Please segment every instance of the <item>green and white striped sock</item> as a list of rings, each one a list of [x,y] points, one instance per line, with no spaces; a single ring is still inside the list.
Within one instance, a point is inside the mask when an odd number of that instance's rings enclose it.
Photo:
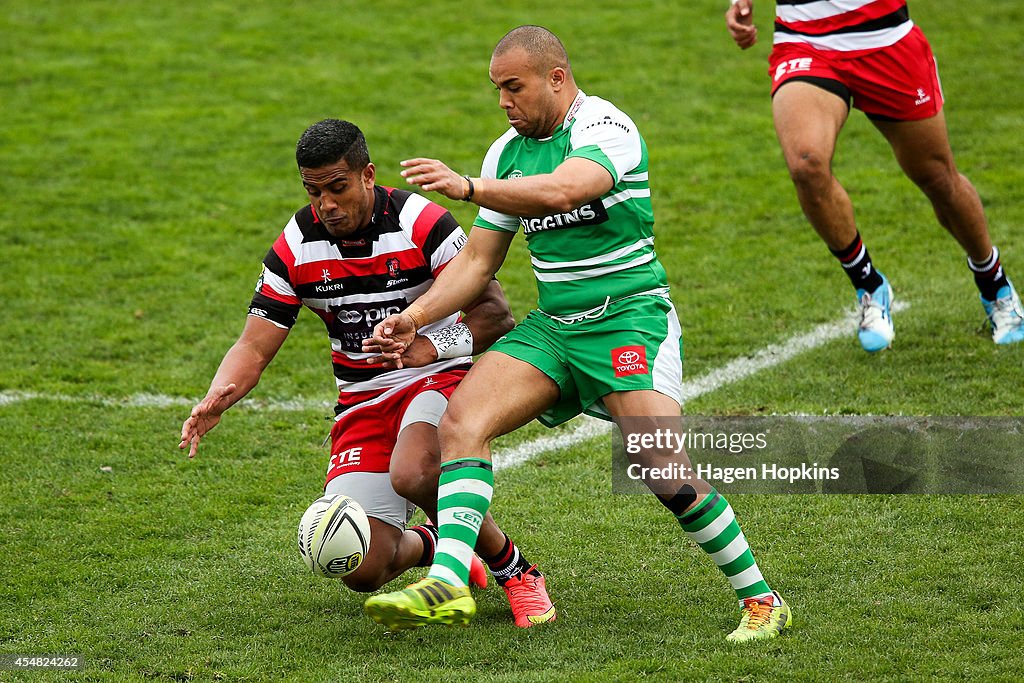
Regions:
[[[493,475],[491,462],[476,458],[464,458],[443,463],[439,480],[437,525],[439,537],[433,563],[427,576],[444,581],[454,586],[467,586],[470,567],[480,527],[490,505],[493,491]]]
[[[745,537],[736,521],[732,508],[713,487],[707,497],[692,510],[676,517],[685,533],[705,551],[729,580],[739,600],[752,597],[759,598],[771,595],[771,590],[759,570]]]

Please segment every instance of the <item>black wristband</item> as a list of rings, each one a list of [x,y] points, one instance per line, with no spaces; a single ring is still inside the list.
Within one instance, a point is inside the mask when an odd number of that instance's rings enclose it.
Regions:
[[[469,185],[468,191],[465,197],[463,197],[461,201],[467,202],[471,201],[474,194],[475,189],[474,184],[472,180],[467,174],[462,177],[465,178]]]

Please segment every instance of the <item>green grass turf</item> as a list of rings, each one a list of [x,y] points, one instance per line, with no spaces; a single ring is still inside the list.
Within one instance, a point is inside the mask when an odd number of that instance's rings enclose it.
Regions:
[[[608,495],[608,456],[593,443],[539,458],[499,477],[496,492],[506,527],[548,574],[561,617],[551,628],[520,631],[509,623],[504,596],[493,587],[478,595],[480,614],[469,629],[432,629],[389,635],[361,615],[362,597],[305,572],[293,547],[294,527],[320,469],[308,423],[242,409],[223,428],[221,442],[237,444],[230,455],[215,447],[191,463],[167,457],[167,447],[147,435],[153,428],[173,429],[179,415],[169,410],[113,410],[87,405],[65,416],[41,402],[6,408],[0,419],[4,431],[20,433],[20,458],[8,460],[2,492],[5,556],[18,558],[0,568],[5,606],[0,623],[3,651],[81,653],[89,662],[80,679],[315,680],[588,680],[773,679],[784,675],[799,678],[921,678],[960,671],[978,677],[1014,672],[1016,643],[1024,615],[1017,599],[1016,564],[1007,560],[1021,553],[1019,501],[1015,497],[738,496],[733,500],[766,574],[779,580],[795,608],[795,629],[780,642],[746,650],[727,645],[721,635],[734,626],[734,602],[724,580],[680,538],[678,528],[649,497]]]
[[[733,503],[768,577],[794,605],[796,628],[780,642],[740,651],[721,641],[736,619],[729,588],[650,499],[610,495],[609,446],[599,439],[498,474],[495,514],[548,576],[561,616],[552,628],[522,632],[509,625],[501,592],[482,593],[479,619],[467,630],[436,629],[388,637],[360,614],[362,597],[306,574],[293,547],[294,525],[322,481],[324,413],[238,410],[206,441],[197,461],[184,461],[173,446],[186,409],[117,407],[97,401],[147,393],[197,398],[239,330],[263,254],[304,196],[294,166],[294,142],[308,124],[327,116],[349,118],[365,129],[381,182],[400,186],[399,159],[433,155],[471,173],[504,122],[486,75],[489,50],[505,30],[523,22],[547,24],[565,40],[581,87],[616,103],[636,119],[649,145],[658,241],[685,329],[688,376],[696,376],[837,317],[853,303],[846,281],[800,214],[771,129],[766,70],[771,4],[757,5],[763,43],[746,54],[734,49],[721,20],[725,2],[421,3],[36,3],[14,0],[0,6],[0,251],[1,390],[79,397],[77,402],[36,400],[0,406],[0,653],[81,653],[90,667],[75,675],[0,671],[0,680],[212,680],[681,680],[1014,678],[1023,619],[1016,592],[1023,515],[1015,497],[737,496]],[[978,329],[983,315],[961,255],[915,188],[901,176],[882,138],[855,112],[840,141],[836,172],[849,190],[873,258],[911,307],[898,317],[895,351],[872,357],[858,351],[853,335],[688,404],[692,414],[818,413],[937,415],[1021,415],[1022,350],[995,348]],[[1024,9],[1011,0],[980,4],[935,0],[910,7],[933,43],[941,68],[952,142],[961,168],[978,187],[1010,277],[1024,273],[1022,174],[1017,153],[1024,120],[1017,31]],[[254,397],[330,400],[333,385],[320,323],[304,315]],[[520,319],[536,294],[521,240],[500,276]],[[502,441],[511,445],[547,432],[534,425]],[[469,206],[447,203],[465,226],[474,217]]]

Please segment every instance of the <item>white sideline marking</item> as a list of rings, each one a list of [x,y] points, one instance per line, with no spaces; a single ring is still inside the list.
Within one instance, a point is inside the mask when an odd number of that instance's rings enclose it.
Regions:
[[[543,453],[570,447],[593,438],[611,433],[611,424],[603,420],[583,415],[574,419],[577,425],[574,429],[551,435],[543,436],[513,447],[502,449],[492,453],[492,464],[495,471],[501,470],[517,466]]]
[[[109,407],[177,407],[192,408],[200,399],[182,397],[175,397],[158,394],[141,393],[122,398],[112,398],[93,395],[76,396],[63,394],[49,394],[37,392],[13,391],[2,391],[0,395],[0,406],[36,399],[70,403],[97,404]],[[297,399],[276,400],[268,399],[243,399],[237,407],[259,410],[301,411],[308,410],[333,410],[334,402]]]
[[[698,378],[682,383],[682,399],[684,403],[787,361],[800,354],[812,350],[851,333],[852,317],[845,316],[840,320],[819,325],[810,332],[795,336],[782,343],[770,345],[748,357],[737,359]],[[494,469],[498,470],[516,466],[546,452],[570,447],[590,439],[610,433],[611,423],[581,415],[573,429],[537,438],[519,445],[497,451],[492,454]],[[123,398],[114,398],[86,395],[80,396],[9,390],[0,392],[0,406],[37,399],[73,403],[98,404],[110,407],[176,407],[191,408],[197,399],[156,394],[142,393]],[[237,405],[246,409],[293,411],[331,410],[333,402],[296,399],[279,400],[259,399],[245,399]],[[904,301],[895,301],[892,309],[898,313],[910,306]]]
[[[740,381],[760,371],[780,364],[802,353],[819,347],[834,340],[851,334],[852,317],[846,317],[841,320],[822,324],[807,333],[793,337],[784,343],[770,345],[751,356],[737,359],[720,368],[692,381],[683,382],[682,391],[683,403],[696,398],[726,385]],[[895,313],[910,307],[908,303],[896,300],[891,307]]]

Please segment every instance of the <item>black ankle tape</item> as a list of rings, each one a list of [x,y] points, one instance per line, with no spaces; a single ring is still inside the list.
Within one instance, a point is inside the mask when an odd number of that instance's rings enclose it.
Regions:
[[[659,497],[659,501],[672,512],[675,516],[679,517],[693,504],[697,497],[695,489],[689,484],[685,484],[674,494],[672,498],[665,500]]]
[[[715,507],[721,498],[721,496],[713,487],[701,504],[689,513],[680,517],[681,523],[685,525],[692,524],[707,512]]]
[[[441,465],[440,470],[443,472],[453,471],[465,467],[479,467],[488,470],[493,470],[492,462],[475,458],[467,458],[450,461]]]

